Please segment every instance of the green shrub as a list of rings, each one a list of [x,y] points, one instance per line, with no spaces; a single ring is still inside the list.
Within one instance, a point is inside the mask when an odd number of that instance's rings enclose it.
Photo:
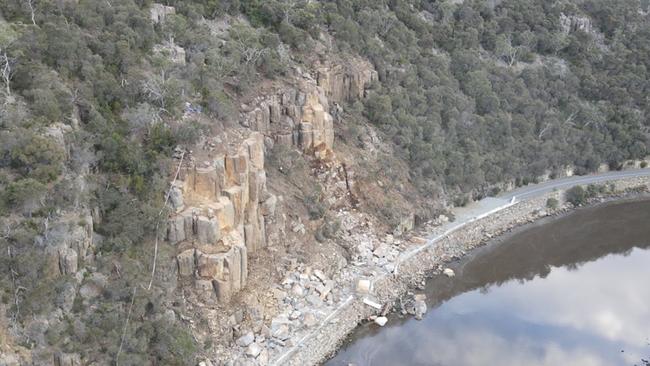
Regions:
[[[462,207],[466,206],[469,202],[469,198],[465,195],[461,195],[454,198],[453,203],[455,207]]]
[[[147,144],[150,152],[161,153],[168,155],[172,152],[171,151],[176,144],[176,139],[170,128],[164,125],[159,123],[154,125],[151,129],[148,135]]]
[[[640,163],[640,167],[643,169],[645,169],[648,165],[647,161],[643,161]]]
[[[304,202],[309,214],[311,220],[315,220],[319,219],[323,217],[327,209],[325,204],[321,200],[317,193],[313,193],[305,196]]]
[[[559,202],[556,198],[550,197],[552,198],[548,198],[546,202],[546,207],[549,209],[554,210],[558,208],[559,206]]]
[[[587,197],[586,190],[581,186],[575,186],[566,191],[565,195],[565,199],[569,202],[575,206],[578,206],[586,203]]]
[[[497,196],[501,191],[501,188],[496,186],[491,188],[488,194],[488,196],[493,197]]]
[[[586,193],[586,198],[592,198],[604,193],[607,191],[607,186],[603,185],[602,185],[591,184],[587,186]]]
[[[205,127],[195,121],[188,121],[179,126],[176,130],[175,135],[176,142],[180,144],[190,145],[196,143],[199,139]]]
[[[28,133],[25,135],[17,136],[18,142],[10,152],[11,166],[18,171],[25,177],[33,178],[44,183],[54,180],[59,176],[62,164],[65,158],[65,151],[51,139],[33,134]]]
[[[9,184],[4,195],[3,199],[10,207],[22,209],[24,212],[32,214],[40,205],[43,197],[46,191],[46,186],[35,179],[28,178],[24,179],[18,180]]]

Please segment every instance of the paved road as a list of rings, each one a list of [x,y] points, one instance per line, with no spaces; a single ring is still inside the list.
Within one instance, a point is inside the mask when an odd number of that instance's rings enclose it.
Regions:
[[[495,197],[487,197],[479,201],[473,202],[467,206],[454,208],[453,212],[456,217],[455,224],[461,223],[463,224],[487,213],[497,208],[502,207],[512,202],[514,197],[517,201],[522,201],[541,196],[556,189],[567,189],[577,185],[583,185],[601,183],[605,183],[609,181],[627,178],[644,177],[650,176],[650,168],[648,169],[639,169],[609,172],[583,176],[574,176],[551,180],[537,184],[533,184],[515,189],[515,190],[503,193]]]
[[[469,223],[498,211],[513,204],[513,196],[518,202],[540,196],[555,189],[565,189],[577,185],[600,183],[618,179],[650,176],[650,169],[637,169],[633,170],[617,171],[585,176],[577,176],[562,178],[523,187],[502,194],[496,197],[489,197],[464,207],[455,208],[454,213],[456,217],[455,221],[444,224],[441,228],[443,232],[439,234],[433,234],[427,238],[427,243],[401,254],[398,259],[392,275],[398,275],[399,264],[420,252],[436,244],[441,239]],[[326,324],[346,307],[354,303],[354,297],[350,296],[342,303],[337,306],[316,329],[303,336],[295,345],[282,354],[272,362],[272,366],[278,366],[290,363],[295,353],[321,331]],[[378,276],[381,277],[388,275],[386,272]]]
[[[591,175],[566,177],[523,187],[510,191],[498,196],[499,199],[510,200],[515,196],[518,201],[537,197],[556,189],[565,189],[577,185],[581,185],[599,183],[603,183],[608,181],[626,178],[643,177],[650,176],[650,169],[636,169],[632,170],[615,171]]]

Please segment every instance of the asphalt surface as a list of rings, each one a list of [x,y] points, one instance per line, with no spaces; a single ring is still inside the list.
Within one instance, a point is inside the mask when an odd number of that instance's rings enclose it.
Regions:
[[[514,190],[503,193],[495,197],[487,197],[481,200],[470,203],[468,206],[454,208],[455,221],[445,224],[442,228],[449,229],[457,229],[474,220],[504,208],[515,202],[525,201],[533,198],[538,197],[557,189],[567,189],[577,185],[600,184],[615,180],[628,178],[645,177],[650,176],[650,168],[646,169],[636,169],[617,171],[581,176],[573,176],[556,179],[537,184],[533,184],[518,188]],[[433,235],[430,239],[434,239]]]
[[[519,201],[537,197],[556,189],[562,189],[571,188],[571,186],[600,183],[604,183],[613,180],[628,178],[643,177],[650,176],[650,168],[646,169],[640,169],[617,171],[613,171],[604,173],[582,176],[575,176],[556,179],[537,184],[525,186],[505,193],[496,197],[505,200],[510,200],[514,197]]]
[[[573,186],[606,182],[619,179],[650,176],[650,168],[608,172],[584,176],[575,176],[562,178],[518,188],[512,191],[506,192],[496,197],[488,197],[464,207],[454,209],[456,220],[445,224],[441,227],[443,231],[441,234],[429,236],[426,244],[401,254],[397,261],[395,270],[391,275],[398,275],[399,263],[436,244],[439,240],[469,223],[513,205],[515,201],[521,201],[537,197],[556,189],[566,189]],[[316,329],[303,336],[295,345],[282,354],[271,363],[274,366],[279,366],[288,362],[291,358],[306,342],[317,334],[331,319],[335,318],[342,309],[353,303],[353,295],[336,307]]]

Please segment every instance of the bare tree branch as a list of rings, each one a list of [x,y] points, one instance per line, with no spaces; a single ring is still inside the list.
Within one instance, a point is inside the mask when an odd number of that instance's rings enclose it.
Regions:
[[[575,125],[573,122],[574,118],[577,116],[578,112],[579,111],[575,111],[572,113],[566,118],[563,124],[564,125],[569,125],[573,126]]]
[[[138,288],[134,286],[132,296],[131,302],[129,307],[126,320],[124,325],[120,343],[118,351],[116,355],[115,362],[116,366],[119,366],[119,357],[122,351],[125,338],[133,307],[136,293]]]
[[[163,207],[159,212],[155,228],[155,239],[154,256],[153,260],[151,276],[150,281],[148,285],[147,290],[151,289],[155,274],[156,268],[158,249],[159,237],[158,228],[159,230],[160,219],[164,210],[168,203],[174,184],[178,178],[182,165],[185,153],[184,151],[181,155],[179,164],[175,174],[172,182],[166,196]]]
[[[542,129],[538,135],[538,139],[541,139],[544,134],[552,127],[552,125],[551,123],[547,123],[543,129]]]
[[[31,20],[34,26],[35,25],[36,25],[35,19],[35,15],[34,0],[26,0],[28,5],[30,9],[31,15]]]
[[[13,67],[15,60],[9,57],[7,53],[7,48],[0,48],[0,75],[5,85],[7,96],[11,95],[10,82],[13,77],[14,73]]]
[[[265,54],[269,50],[265,48],[258,48],[244,44],[241,40],[236,41],[239,49],[243,56],[245,64],[247,65],[251,63],[255,64],[259,58]]]

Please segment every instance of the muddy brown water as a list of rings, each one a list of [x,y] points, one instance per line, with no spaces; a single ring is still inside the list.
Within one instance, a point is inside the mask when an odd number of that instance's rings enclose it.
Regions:
[[[371,322],[358,327],[338,353],[324,365],[401,365],[470,366],[571,365],[575,366],[648,365],[641,360],[650,358],[650,200],[611,203],[579,210],[563,217],[543,220],[506,235],[477,250],[459,262],[449,266],[456,271],[456,277],[437,276],[428,281],[426,289],[429,310],[422,321],[396,315],[391,316],[387,325],[381,328]]]

